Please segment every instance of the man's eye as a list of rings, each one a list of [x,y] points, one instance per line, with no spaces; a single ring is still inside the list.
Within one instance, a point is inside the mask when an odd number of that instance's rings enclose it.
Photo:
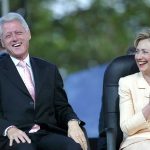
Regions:
[[[6,35],[5,38],[10,38],[11,35]]]
[[[21,35],[23,33],[21,32],[17,32],[18,35]]]

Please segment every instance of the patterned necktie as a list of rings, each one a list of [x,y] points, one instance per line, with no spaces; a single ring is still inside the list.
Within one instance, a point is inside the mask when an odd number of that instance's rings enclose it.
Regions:
[[[22,61],[21,60],[18,64],[18,66],[22,67],[24,71],[24,74],[22,80],[23,78],[24,83],[26,86],[33,100],[35,100],[35,90],[34,85],[32,80],[30,71],[28,67],[27,66],[26,62]]]

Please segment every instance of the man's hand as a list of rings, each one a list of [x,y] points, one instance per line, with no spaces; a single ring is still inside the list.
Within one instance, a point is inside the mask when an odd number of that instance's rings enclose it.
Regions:
[[[87,142],[84,134],[82,130],[79,125],[78,121],[72,120],[74,121],[69,121],[68,124],[68,136],[72,138],[75,142],[80,144],[83,150],[87,150]]]
[[[8,128],[7,135],[10,141],[9,142],[9,146],[12,146],[13,144],[13,140],[14,140],[18,143],[22,142],[23,143],[28,142],[30,144],[31,143],[31,139],[28,137],[26,133],[14,126],[15,127],[11,127],[9,130]]]

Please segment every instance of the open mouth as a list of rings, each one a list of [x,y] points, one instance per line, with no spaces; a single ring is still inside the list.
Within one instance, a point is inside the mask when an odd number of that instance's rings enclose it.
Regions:
[[[141,61],[143,62],[138,62],[139,66],[143,66],[143,65],[147,64],[147,61]]]
[[[13,44],[12,47],[20,47],[21,45],[21,43],[15,43],[17,44]]]

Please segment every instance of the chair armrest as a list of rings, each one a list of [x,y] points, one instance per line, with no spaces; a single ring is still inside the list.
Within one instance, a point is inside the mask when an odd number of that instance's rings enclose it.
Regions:
[[[116,150],[116,136],[113,128],[107,128],[105,129],[106,133],[107,145],[107,150]]]

